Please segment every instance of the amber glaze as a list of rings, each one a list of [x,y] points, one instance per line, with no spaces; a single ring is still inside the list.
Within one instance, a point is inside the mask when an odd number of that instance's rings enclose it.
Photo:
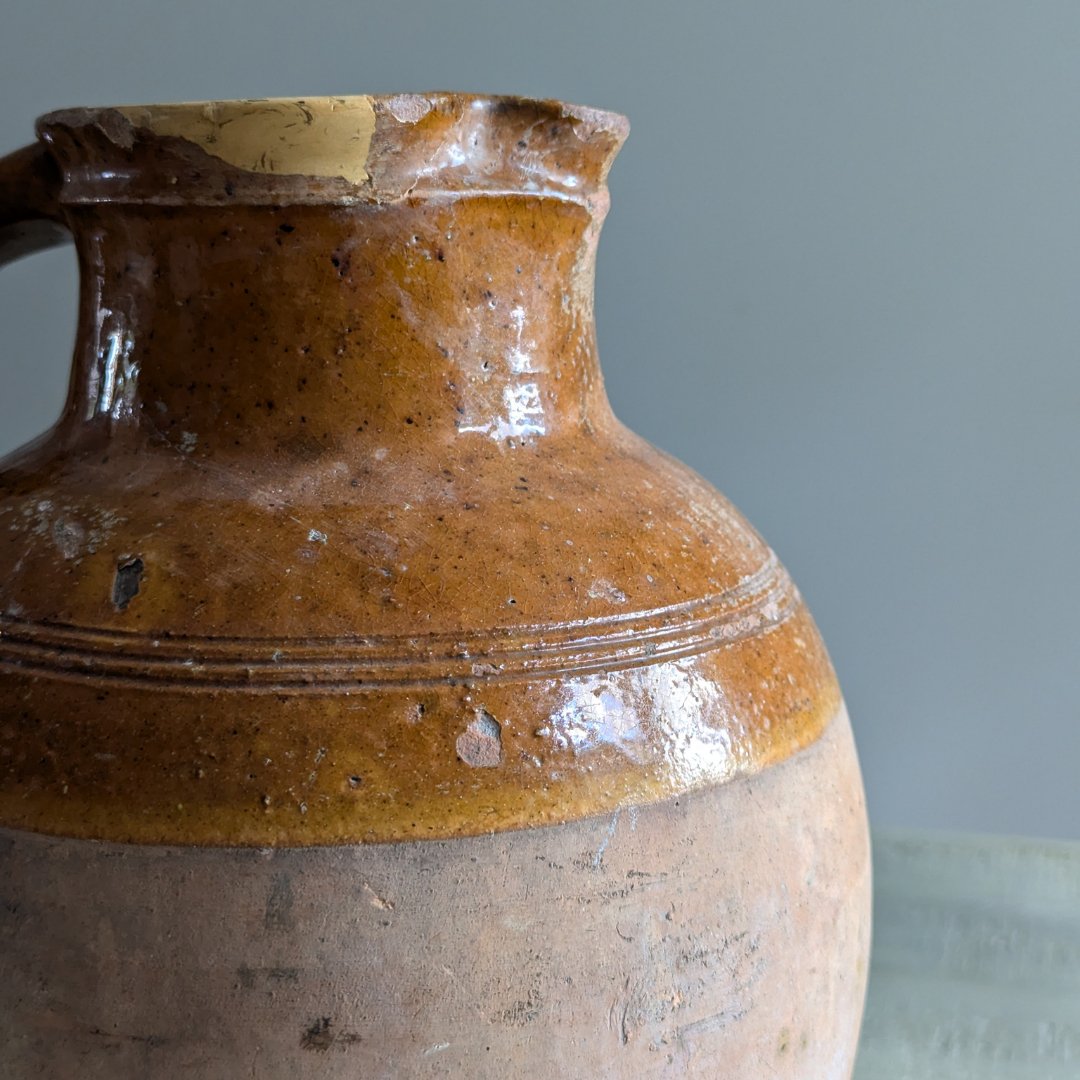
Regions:
[[[0,177],[0,221],[25,237],[60,220],[76,238],[83,284],[74,376],[64,416],[48,434],[5,460],[0,487],[0,825],[103,840],[160,843],[299,845],[465,835],[575,819],[725,782],[773,765],[816,740],[838,708],[839,692],[820,638],[794,587],[768,548],[714,488],[625,429],[610,412],[597,364],[591,294],[597,233],[607,207],[605,174],[628,128],[620,116],[550,102],[437,95],[61,112],[39,121],[40,146],[5,159]],[[229,122],[247,123],[281,153],[250,157],[246,134],[216,152]],[[342,124],[326,119],[346,107],[357,119],[342,151]],[[324,141],[293,139],[297,127],[326,131]]]

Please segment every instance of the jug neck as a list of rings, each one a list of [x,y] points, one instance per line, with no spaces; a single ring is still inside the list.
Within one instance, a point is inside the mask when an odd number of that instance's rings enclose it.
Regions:
[[[437,436],[472,435],[513,442],[549,436],[604,416],[607,408],[596,357],[592,300],[595,224],[579,206],[525,199],[463,198],[379,207],[99,208],[83,213],[77,229],[83,280],[78,356],[68,409],[69,422],[99,430],[139,429],[175,444],[220,445],[331,444],[401,428]]]
[[[336,177],[274,170],[242,140],[215,157],[232,123],[247,123],[238,103],[50,114],[39,126],[64,175],[61,198],[76,238],[83,282],[75,373],[63,424],[73,437],[139,435],[197,455],[255,448],[261,453],[338,451],[354,440],[413,437],[490,439],[511,447],[606,423],[610,415],[597,364],[592,304],[596,242],[607,205],[605,173],[626,131],[617,117],[550,103],[433,94],[425,98],[368,99],[374,117],[361,162],[345,161],[335,145],[331,167],[308,146],[301,160],[283,153],[284,169],[336,168]]]

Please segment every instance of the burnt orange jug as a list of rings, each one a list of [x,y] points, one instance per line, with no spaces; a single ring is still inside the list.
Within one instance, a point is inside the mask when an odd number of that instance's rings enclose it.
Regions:
[[[35,144],[0,161],[3,258],[73,235],[83,278],[71,393],[57,425],[3,462],[0,485],[0,1074],[14,1078],[698,1077],[839,1080],[850,1076],[864,993],[869,930],[869,861],[864,799],[848,720],[824,646],[793,584],[768,547],[715,489],[620,425],[605,397],[594,344],[593,268],[610,164],[628,130],[620,115],[555,102],[436,94],[71,109],[42,117]]]

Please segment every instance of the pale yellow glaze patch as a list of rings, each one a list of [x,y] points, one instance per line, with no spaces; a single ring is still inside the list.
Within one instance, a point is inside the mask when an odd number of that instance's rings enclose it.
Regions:
[[[148,129],[158,135],[185,138],[205,151],[235,167],[254,172],[343,178],[356,184],[367,179],[366,161],[375,125],[375,114],[371,97],[363,96],[294,99],[264,99],[199,102],[159,105],[120,106],[116,110],[136,127]]]

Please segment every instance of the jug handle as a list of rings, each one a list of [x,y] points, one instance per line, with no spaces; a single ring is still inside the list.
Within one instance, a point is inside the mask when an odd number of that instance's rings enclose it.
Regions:
[[[72,237],[65,224],[59,200],[61,177],[58,167],[44,145],[35,142],[0,159],[0,266],[23,256],[68,242]]]

